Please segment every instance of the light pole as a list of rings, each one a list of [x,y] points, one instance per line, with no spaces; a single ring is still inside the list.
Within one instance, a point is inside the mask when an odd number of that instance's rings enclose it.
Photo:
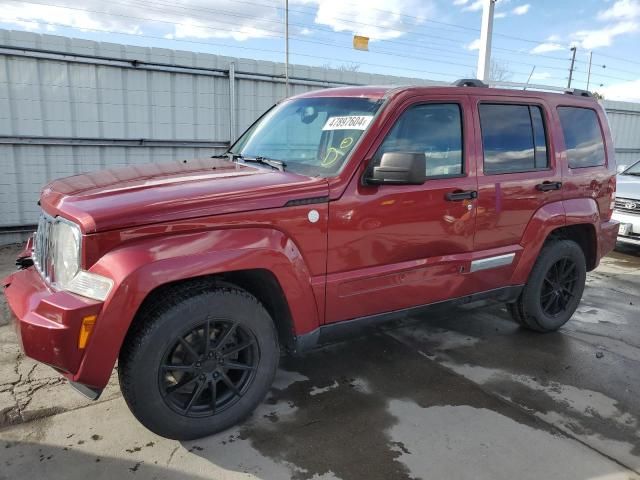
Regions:
[[[289,16],[288,4],[288,0],[285,0],[285,11],[284,15],[285,25],[285,97],[289,97],[289,21],[288,14]]]
[[[484,0],[481,29],[480,44],[477,71],[477,78],[482,81],[486,81],[489,80],[490,72],[490,64],[492,35],[494,12],[494,7],[496,0]]]

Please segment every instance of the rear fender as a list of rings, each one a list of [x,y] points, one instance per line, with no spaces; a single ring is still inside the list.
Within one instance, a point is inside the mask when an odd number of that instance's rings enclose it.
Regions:
[[[557,201],[546,204],[539,208],[530,220],[525,230],[522,238],[520,244],[523,248],[521,256],[511,278],[511,284],[516,285],[520,285],[525,284],[542,247],[548,236],[554,229],[565,226],[566,222],[565,210],[562,201]]]
[[[310,273],[299,250],[293,241],[280,231],[272,229],[249,228],[212,231],[143,240],[113,250],[100,259],[90,270],[113,279],[115,286],[104,306],[93,332],[79,370],[73,377],[73,381],[100,388],[106,385],[129,327],[143,300],[156,288],[164,284],[196,277],[226,272],[251,269],[268,269],[278,280],[286,297],[292,317],[296,336],[306,333],[319,326],[319,315],[315,297],[313,293]]]
[[[526,228],[520,244],[523,248],[523,253],[511,279],[512,284],[519,285],[526,283],[530,272],[546,240],[553,231],[559,228],[567,226],[585,224],[593,225],[596,230],[596,239],[600,238],[600,217],[597,202],[591,198],[579,198],[577,199],[565,200],[546,204],[535,213]],[[600,252],[598,246],[595,251]]]

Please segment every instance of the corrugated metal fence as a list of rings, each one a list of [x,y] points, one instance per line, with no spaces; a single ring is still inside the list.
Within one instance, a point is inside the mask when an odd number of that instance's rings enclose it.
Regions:
[[[616,158],[618,165],[630,164],[640,160],[640,104],[605,100],[604,103],[612,132],[616,151]]]
[[[51,179],[106,167],[207,156],[220,152],[257,117],[285,94],[283,64],[199,53],[140,47],[5,30],[0,30],[0,244],[13,240],[21,229],[36,222],[39,210],[36,204],[41,187]],[[290,69],[290,94],[301,93],[312,89],[354,84],[438,84],[432,81],[294,65]],[[617,102],[606,102],[617,145],[619,161],[640,157],[640,105]]]

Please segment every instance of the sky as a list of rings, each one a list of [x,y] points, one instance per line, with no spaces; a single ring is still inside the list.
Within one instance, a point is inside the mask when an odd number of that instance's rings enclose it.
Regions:
[[[290,62],[300,64],[446,81],[475,76],[477,61],[483,0],[289,0]],[[136,45],[160,47],[282,62],[284,58],[283,0],[110,0],[0,0],[0,28],[19,30]],[[640,0],[496,0],[492,56],[494,75],[506,81],[558,86],[567,86],[572,46],[577,49],[572,87],[595,90],[609,99],[640,101]],[[354,34],[370,37],[369,51],[355,50],[352,45]],[[592,57],[591,76],[588,72],[590,53]]]

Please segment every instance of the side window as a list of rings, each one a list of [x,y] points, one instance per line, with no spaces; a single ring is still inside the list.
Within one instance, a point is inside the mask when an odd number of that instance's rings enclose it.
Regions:
[[[602,134],[596,113],[593,109],[574,107],[558,107],[558,112],[567,150],[568,163],[570,168],[577,168],[604,165],[605,161],[605,152]]]
[[[537,106],[529,105],[495,104],[480,104],[479,109],[484,156],[484,174],[492,174],[522,172],[548,168],[548,161],[547,144],[544,123],[541,109]]]
[[[385,152],[423,153],[426,158],[426,177],[437,177],[463,174],[462,135],[462,127],[461,110],[459,104],[424,104],[411,107],[400,116],[380,147],[374,159],[377,164]]]

